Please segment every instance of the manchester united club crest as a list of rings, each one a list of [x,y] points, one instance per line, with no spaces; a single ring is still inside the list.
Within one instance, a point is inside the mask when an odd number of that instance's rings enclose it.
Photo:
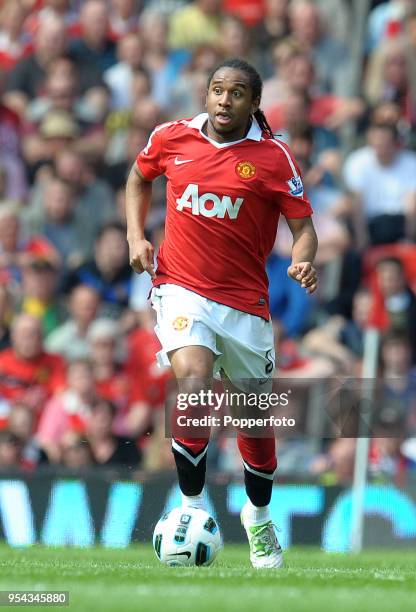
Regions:
[[[172,324],[174,329],[177,331],[182,331],[187,328],[189,324],[189,320],[187,317],[183,316],[179,316],[174,319],[174,320]]]
[[[253,178],[256,174],[256,166],[252,162],[248,161],[242,161],[236,164],[236,172],[238,176],[244,180],[248,180]]]

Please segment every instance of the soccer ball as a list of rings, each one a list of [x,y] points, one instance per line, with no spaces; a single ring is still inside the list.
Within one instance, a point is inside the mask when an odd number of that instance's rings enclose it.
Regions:
[[[153,536],[153,545],[156,555],[163,564],[170,566],[208,566],[212,564],[222,546],[222,540],[218,525],[214,518],[202,509],[177,507],[162,516],[156,525]]]

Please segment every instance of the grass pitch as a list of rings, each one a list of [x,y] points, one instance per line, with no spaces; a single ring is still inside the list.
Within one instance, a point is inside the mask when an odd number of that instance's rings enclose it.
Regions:
[[[286,568],[279,570],[254,571],[248,562],[248,546],[226,546],[212,568],[166,568],[157,561],[150,545],[132,546],[121,551],[100,548],[86,549],[33,547],[28,549],[11,549],[3,545],[0,549],[0,590],[67,590],[71,593],[69,607],[58,607],[63,610],[98,612],[103,611],[224,612],[273,612],[277,610],[284,612],[320,612],[327,610],[338,612],[369,612],[414,611],[416,607],[416,551],[368,551],[359,556],[352,556],[324,553],[315,549],[292,549],[286,552]],[[37,610],[51,608],[37,606]]]

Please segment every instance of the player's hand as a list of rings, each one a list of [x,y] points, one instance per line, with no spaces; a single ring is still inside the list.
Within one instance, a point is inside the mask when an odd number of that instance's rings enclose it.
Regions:
[[[148,272],[152,279],[155,279],[154,262],[154,249],[152,245],[149,241],[144,239],[129,243],[129,250],[130,264],[134,271],[139,274],[145,271]]]
[[[300,284],[302,288],[306,289],[308,293],[312,293],[316,290],[318,282],[316,270],[310,262],[298,262],[300,263],[293,264],[287,269],[288,276]]]

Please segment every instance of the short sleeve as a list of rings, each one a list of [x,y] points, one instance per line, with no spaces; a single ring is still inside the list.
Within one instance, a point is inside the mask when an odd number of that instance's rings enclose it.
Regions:
[[[162,126],[157,126],[150,136],[147,145],[139,154],[136,159],[136,163],[144,178],[150,181],[165,173],[164,152],[161,130]]]
[[[299,168],[292,155],[288,147],[278,141],[272,141],[280,149],[281,155],[276,150],[277,167],[275,167],[271,181],[272,196],[281,213],[288,218],[300,218],[312,216],[313,211],[308,198],[305,192],[301,175]]]

